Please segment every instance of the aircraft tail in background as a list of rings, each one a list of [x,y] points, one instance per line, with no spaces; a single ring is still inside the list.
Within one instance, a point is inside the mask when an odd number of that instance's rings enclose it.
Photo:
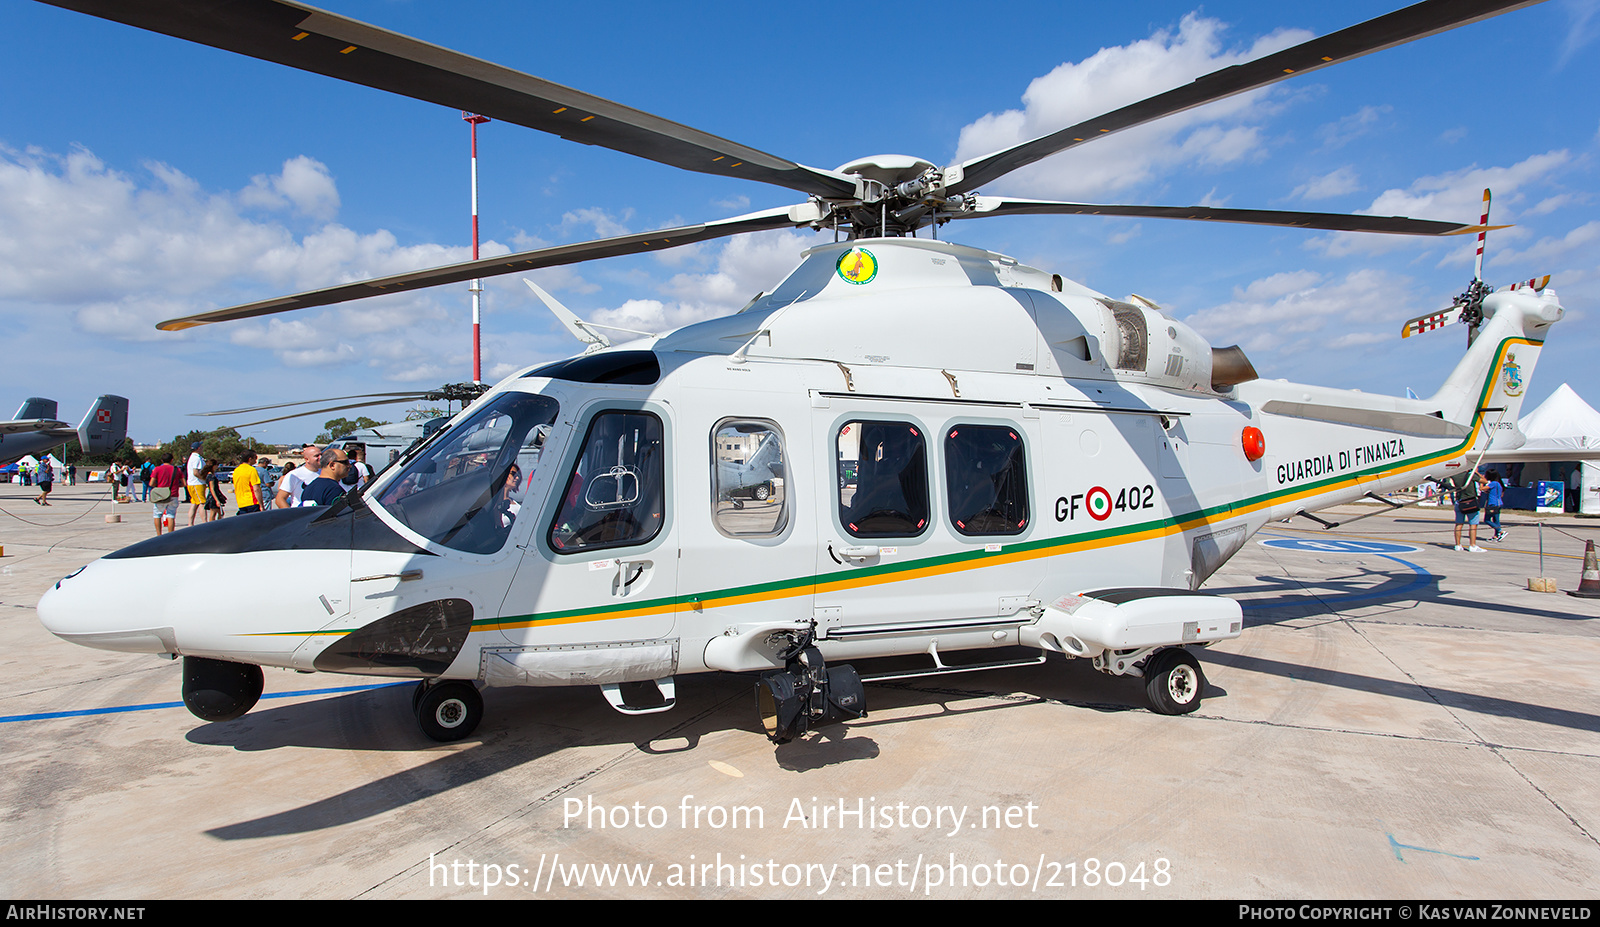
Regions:
[[[58,403],[54,400],[38,397],[30,397],[25,400],[13,419],[17,421],[45,420],[52,421],[57,419],[58,411]]]
[[[77,428],[79,443],[85,454],[96,455],[107,454],[119,448],[126,441],[129,402],[126,398],[113,395],[102,395],[93,404]]]

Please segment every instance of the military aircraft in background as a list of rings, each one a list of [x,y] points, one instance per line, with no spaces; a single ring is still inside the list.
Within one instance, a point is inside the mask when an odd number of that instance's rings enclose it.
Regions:
[[[57,418],[58,406],[55,400],[36,397],[26,399],[12,420],[0,422],[0,466],[7,466],[27,456],[44,453],[76,437],[84,453],[94,455],[111,453],[125,443],[129,404],[126,398],[113,395],[102,395],[94,403],[76,428]]]

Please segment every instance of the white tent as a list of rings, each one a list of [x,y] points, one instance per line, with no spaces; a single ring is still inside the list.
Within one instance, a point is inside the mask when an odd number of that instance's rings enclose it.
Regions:
[[[36,472],[40,462],[40,458],[30,454],[19,459],[16,463],[21,471]],[[47,458],[52,466],[55,477],[58,482],[66,483],[66,472],[63,463],[53,454],[48,454]]]
[[[1534,410],[1519,420],[1517,427],[1527,441],[1513,451],[1492,447],[1484,459],[1489,462],[1561,462],[1583,460],[1600,460],[1600,413],[1590,406],[1567,384],[1563,384]]]
[[[1569,385],[1564,383],[1534,410],[1518,421],[1517,429],[1527,439],[1519,448],[1508,450],[1490,449],[1483,459],[1490,464],[1530,464],[1519,480],[1527,486],[1534,481],[1553,479],[1565,483],[1571,468],[1557,465],[1580,462],[1579,511],[1585,514],[1600,514],[1600,453],[1600,413],[1586,403]]]
[[[1546,460],[1600,459],[1600,412],[1589,406],[1568,384],[1564,383],[1533,411],[1519,420],[1517,427],[1528,440],[1518,451],[1523,454],[1536,453]]]

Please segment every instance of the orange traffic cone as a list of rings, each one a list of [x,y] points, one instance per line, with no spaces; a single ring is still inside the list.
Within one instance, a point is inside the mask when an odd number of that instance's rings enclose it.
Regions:
[[[1575,591],[1568,591],[1569,595],[1588,598],[1600,598],[1600,559],[1597,555],[1594,541],[1589,539],[1586,543],[1583,568],[1579,589]]]

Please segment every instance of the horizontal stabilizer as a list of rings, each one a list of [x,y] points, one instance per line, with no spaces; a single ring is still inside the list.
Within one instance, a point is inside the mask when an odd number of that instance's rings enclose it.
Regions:
[[[1469,433],[1468,427],[1446,420],[1438,415],[1375,409],[1357,408],[1280,400],[1273,399],[1263,404],[1262,412],[1308,420],[1349,425],[1375,430],[1426,437],[1461,438]]]

